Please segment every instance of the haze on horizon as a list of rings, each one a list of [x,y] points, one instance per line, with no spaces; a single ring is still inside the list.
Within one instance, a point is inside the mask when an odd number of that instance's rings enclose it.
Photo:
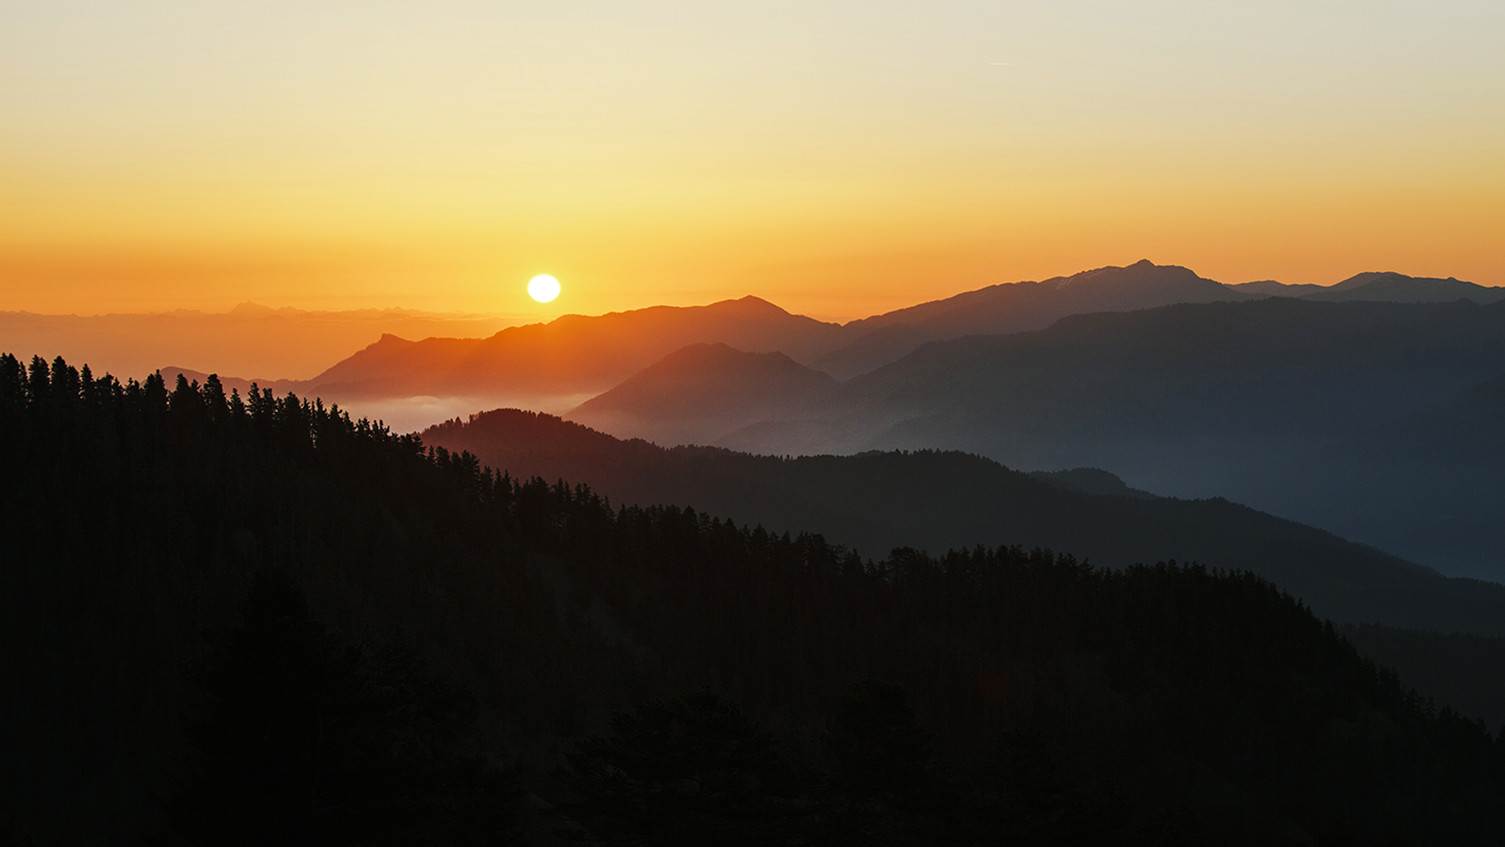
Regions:
[[[1504,6],[1474,2],[1196,4],[1187,2],[905,3],[614,4],[593,0],[552,3],[226,3],[0,0],[0,310],[90,314],[195,309],[223,311],[244,300],[309,309],[388,307],[517,315],[524,321],[758,294],[793,312],[843,321],[1000,282],[1039,279],[1150,256],[1222,281],[1334,282],[1368,269],[1505,284],[1498,234],[1505,229]],[[536,272],[559,276],[565,292],[554,304],[533,304],[523,287]]]

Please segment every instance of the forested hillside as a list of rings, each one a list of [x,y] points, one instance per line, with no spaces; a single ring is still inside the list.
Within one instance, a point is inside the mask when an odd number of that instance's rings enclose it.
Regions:
[[[1505,635],[1505,585],[1445,577],[1432,570],[1325,532],[1217,498],[1204,500],[1096,495],[1013,470],[986,458],[954,451],[877,451],[848,456],[761,456],[708,447],[662,448],[640,440],[622,440],[557,417],[513,409],[498,409],[439,424],[419,433],[427,444],[476,455],[483,463],[519,476],[584,483],[618,504],[688,506],[777,531],[819,531],[829,540],[875,556],[900,546],[940,553],[950,548],[1015,544],[1069,551],[1096,564],[1117,567],[1172,558],[1256,573],[1300,598],[1318,614],[1340,622],[1385,624],[1434,631]]]
[[[571,834],[610,843],[1499,843],[1505,752],[1481,724],[1421,699],[1392,674],[1367,663],[1329,626],[1261,578],[1169,563],[1108,572],[1050,552],[998,546],[930,555],[902,549],[870,561],[809,534],[790,538],[676,507],[613,508],[585,487],[515,479],[306,399],[224,393],[218,381],[121,383],[65,364],[2,357],[0,372],[0,506],[7,518],[0,586],[0,741],[6,752],[0,796],[0,839],[21,843],[491,843],[519,836],[543,844]]]

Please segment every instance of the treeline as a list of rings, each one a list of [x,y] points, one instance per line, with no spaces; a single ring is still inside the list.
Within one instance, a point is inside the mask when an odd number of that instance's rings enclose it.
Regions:
[[[517,479],[311,400],[154,378],[123,383],[67,364],[0,356],[0,512],[7,516],[0,582],[0,740],[6,752],[0,831],[19,843],[148,843],[257,815],[236,803],[286,806],[287,796],[221,788],[233,775],[293,768],[274,749],[327,777],[298,793],[329,844],[363,820],[368,843],[401,840],[411,827],[455,842],[590,837],[608,843],[701,843],[730,831],[786,843],[1499,843],[1505,739],[1418,696],[1391,673],[1366,662],[1327,624],[1259,577],[1168,563],[1109,572],[1045,550],[979,548],[932,556],[903,548],[871,561],[813,535],[776,535],[687,509],[616,507],[582,486]],[[408,798],[357,814],[309,798],[388,795]],[[306,741],[308,721],[359,730]],[[236,742],[255,733],[303,739],[280,747]],[[297,719],[309,702],[346,704]],[[305,668],[301,686],[277,669]],[[306,760],[311,746],[341,754]]]
[[[1445,634],[1369,624],[1339,626],[1339,633],[1375,662],[1392,668],[1410,685],[1462,713],[1483,718],[1487,726],[1505,728],[1505,638],[1480,636],[1459,632]]]

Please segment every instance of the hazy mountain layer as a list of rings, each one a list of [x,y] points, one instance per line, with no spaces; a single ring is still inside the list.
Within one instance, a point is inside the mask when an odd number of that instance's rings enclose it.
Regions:
[[[657,307],[592,317],[568,315],[547,323],[508,328],[486,339],[430,339],[411,341],[389,336],[321,373],[304,387],[328,396],[383,396],[522,393],[563,395],[602,392],[666,355],[690,344],[721,342],[751,352],[782,352],[797,360],[808,359],[832,345],[840,327],[787,312],[759,298],[749,297],[698,307]]]
[[[852,322],[842,326],[844,336],[853,337],[841,348],[816,359],[815,366],[842,378],[858,376],[901,357],[926,342],[952,339],[975,334],[1000,334],[1043,329],[1064,316],[1100,312],[1127,312],[1175,304],[1237,301],[1268,296],[1298,297],[1318,301],[1355,301],[1412,303],[1469,300],[1483,305],[1505,299],[1505,290],[1452,279],[1418,278],[1392,272],[1364,272],[1332,286],[1290,285],[1272,281],[1227,285],[1203,278],[1187,268],[1142,260],[1125,268],[1107,267],[1043,281],[1002,284]]]
[[[860,375],[897,359],[924,343],[976,334],[998,334],[1042,329],[1064,316],[1081,313],[1130,311],[1178,303],[1201,303],[1245,299],[1249,296],[1178,266],[1159,266],[1143,260],[1127,267],[1106,267],[1038,282],[1020,282],[997,285],[844,324],[843,333],[850,339],[845,346],[816,360],[815,366],[841,378]]]
[[[0,337],[10,349],[24,349],[91,363],[95,368],[138,378],[170,366],[237,376],[261,381],[307,379],[387,333],[414,338],[437,336],[485,336],[505,327],[510,321],[500,316],[431,313],[404,309],[308,311],[243,303],[225,314],[185,310],[157,314],[59,315],[0,312]]]
[[[691,344],[722,343],[750,352],[782,352],[794,360],[843,377],[861,373],[895,359],[924,342],[967,335],[1042,328],[1061,316],[1083,312],[1116,311],[1182,302],[1242,299],[1246,296],[1183,268],[1140,262],[1127,268],[1103,268],[1053,280],[996,286],[838,326],[791,314],[754,297],[689,308],[658,307],[592,317],[569,315],[548,323],[509,328],[487,339],[426,339],[418,342],[390,336],[336,364],[300,387],[330,397],[437,395],[571,394],[604,391],[672,351]]]
[[[649,422],[655,435],[671,443],[693,438],[697,434],[721,428],[735,429],[749,420],[780,416],[833,389],[838,383],[828,375],[801,365],[782,353],[745,353],[720,343],[695,345],[679,350],[570,412],[571,418],[631,437],[637,421]]]
[[[1505,377],[1494,378],[1456,393],[1436,403],[1353,434],[1351,438],[1290,457],[1279,476],[1271,475],[1265,499],[1283,498],[1289,511],[1331,530],[1348,534],[1448,572],[1501,581],[1505,570],[1505,521],[1500,521],[1499,504],[1505,501]]]
[[[1069,550],[1098,564],[1117,566],[1170,559],[1256,572],[1306,601],[1319,614],[1342,621],[1375,622],[1448,632],[1456,629],[1505,636],[1505,586],[1454,579],[1308,527],[1221,500],[1192,501],[1156,498],[1124,489],[1122,497],[1091,494],[1015,472],[988,459],[957,453],[878,453],[786,459],[707,448],[663,449],[642,441],[623,441],[554,417],[515,410],[497,410],[424,430],[424,442],[474,454],[487,464],[518,476],[581,481],[618,503],[687,505],[780,532],[818,531],[830,539],[874,556],[904,546],[931,550],[1012,544]],[[1098,490],[1112,489],[1099,477]]]
[[[1289,296],[1321,302],[1349,302],[1353,301],[1415,303],[1440,303],[1467,300],[1481,304],[1489,304],[1505,299],[1505,289],[1483,286],[1449,277],[1445,279],[1408,276],[1393,272],[1364,272],[1331,286],[1304,284],[1285,284],[1273,281],[1261,281],[1228,286],[1238,292],[1276,296]]]
[[[643,420],[627,430],[667,443],[685,440],[768,454],[850,453],[874,449],[954,449],[983,454],[1013,467],[1048,469],[1088,465],[1112,469],[1135,487],[1180,496],[1224,496],[1373,542],[1385,531],[1389,547],[1429,564],[1428,546],[1439,534],[1408,536],[1441,516],[1426,506],[1431,500],[1467,500],[1501,477],[1487,445],[1494,429],[1488,408],[1466,413],[1475,422],[1456,438],[1442,434],[1459,428],[1448,423],[1477,386],[1505,372],[1505,305],[1450,304],[1316,303],[1286,297],[1240,303],[1188,304],[1130,313],[1071,316],[1040,332],[971,337],[927,344],[899,361],[842,384],[802,408],[730,431],[724,418],[696,432],[662,430]],[[1461,520],[1449,566],[1476,575],[1493,574],[1488,527]],[[1344,504],[1378,500],[1394,504],[1382,519],[1365,520],[1366,510],[1345,510]],[[1428,458],[1448,444],[1459,445],[1451,457]],[[1457,450],[1479,440],[1479,451]]]
[[[930,341],[1040,329],[1066,315],[1301,293],[1316,286],[1286,286],[1271,281],[1230,287],[1200,277],[1185,268],[1142,261],[1125,268],[1107,267],[1044,281],[997,285],[837,326],[790,314],[754,297],[691,308],[658,307],[591,317],[570,314],[549,323],[512,327],[485,338],[460,337],[460,323],[437,323],[393,312],[303,313],[246,306],[227,316],[115,316],[99,319],[43,319],[39,316],[0,316],[0,325],[16,340],[60,331],[60,320],[84,321],[106,334],[111,326],[134,335],[152,368],[170,365],[194,373],[218,372],[225,377],[263,376],[259,384],[320,394],[324,399],[403,422],[436,420],[429,412],[407,413],[386,401],[419,396],[437,410],[510,404],[562,411],[608,389],[667,354],[690,344],[720,343],[751,352],[782,352],[792,359],[843,378],[860,375],[899,358]],[[1499,291],[1461,282],[1369,273],[1315,294],[1344,299],[1423,300],[1488,299]],[[193,332],[221,347],[246,344],[253,326],[268,354],[249,364],[242,358],[206,358],[166,353],[177,338]],[[308,380],[290,382],[286,361],[327,361],[378,334],[382,337]],[[289,335],[293,323],[306,332],[327,326],[327,339]]]
[[[1504,473],[1466,453],[1434,458],[1428,426],[1456,431],[1444,440],[1488,456],[1495,419],[1466,409],[1466,389],[1505,372],[1497,354],[1498,326],[1469,328],[1467,304],[1497,298],[1502,291],[1454,280],[1365,272],[1328,288],[1264,282],[1225,287],[1186,269],[1143,262],[1039,282],[995,286],[836,327],[793,315],[752,297],[689,309],[661,308],[512,328],[485,339],[387,337],[308,382],[262,381],[276,393],[313,391],[355,413],[407,430],[482,408],[509,405],[576,414],[598,427],[666,442],[710,442],[773,454],[840,452],[874,448],[952,448],[983,453],[1014,466],[1045,469],[1092,465],[1113,468],[1139,487],[1184,496],[1227,495],[1461,574],[1497,577],[1503,531],[1481,505],[1501,498]],[[1170,301],[1246,300],[1271,295],[1357,300],[1351,313],[1272,305],[1115,319],[1076,315],[1042,335],[990,341],[961,337],[1043,325],[1065,313],[1121,310]],[[714,369],[672,360],[633,380],[682,342],[730,345],[850,373],[906,355],[908,359],[834,389],[818,374],[776,376],[765,361],[723,354]],[[1458,307],[1377,309],[1383,301],[1443,300]],[[247,308],[233,313],[242,321],[287,320],[287,312]],[[226,378],[223,384],[246,391],[246,381]],[[389,313],[339,313],[374,320]]]

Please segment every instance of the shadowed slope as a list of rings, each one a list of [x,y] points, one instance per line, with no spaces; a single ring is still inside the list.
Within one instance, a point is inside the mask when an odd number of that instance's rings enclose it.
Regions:
[[[1239,439],[1263,439],[1285,447],[1314,438],[1341,438],[1435,403],[1505,369],[1505,307],[1467,303],[1422,305],[1366,303],[1329,304],[1272,297],[1256,302],[1178,305],[1132,313],[1072,316],[1041,332],[972,337],[928,344],[897,362],[851,381],[805,411],[799,428],[758,426],[725,440],[726,447],[776,453],[785,429],[817,452],[888,448],[950,447],[971,450],[1023,467],[1105,466],[1123,474],[1129,467],[1112,459],[1111,446],[1162,445],[1169,451],[1196,450],[1200,440],[1211,439],[1232,449]],[[1153,490],[1182,491],[1173,469],[1187,463],[1172,453],[1153,459],[1169,472],[1133,481]]]
[[[1258,577],[1167,564],[1106,572],[1048,552],[996,547],[929,556],[908,549],[866,562],[812,535],[791,539],[680,508],[613,508],[583,486],[519,481],[481,470],[474,457],[435,449],[294,397],[228,401],[219,384],[121,383],[67,366],[0,356],[0,436],[22,448],[0,452],[0,506],[10,519],[0,593],[0,737],[9,767],[0,769],[0,837],[15,843],[175,844],[161,801],[175,796],[210,829],[181,842],[268,841],[243,827],[288,813],[356,813],[355,829],[294,827],[270,837],[331,843],[508,843],[513,790],[465,763],[516,763],[516,785],[538,799],[523,808],[526,843],[553,843],[584,828],[603,842],[693,824],[694,843],[727,843],[770,815],[767,843],[867,843],[874,823],[899,822],[913,843],[1500,844],[1502,751],[1483,725],[1431,707],[1389,673],[1371,666],[1308,610]],[[723,722],[607,720],[609,712],[709,688],[724,694]],[[254,573],[270,568],[291,577],[305,602],[245,604],[239,628],[224,630]],[[313,795],[291,803],[282,787],[319,773]],[[179,671],[210,648],[194,693]],[[203,804],[202,788],[234,813]],[[559,779],[562,759],[581,780]],[[880,466],[878,479],[909,480]]]
[[[1499,580],[1505,566],[1505,523],[1499,519],[1499,504],[1505,501],[1505,377],[1495,377],[1422,409],[1357,433],[1343,442],[1292,457],[1277,484],[1292,503],[1292,511],[1343,534],[1358,537],[1408,557],[1421,560],[1447,572]]]
[[[1061,317],[1079,313],[1131,311],[1177,303],[1200,303],[1248,299],[1246,295],[1175,265],[1162,266],[1143,260],[1127,267],[1106,267],[1038,282],[1020,282],[996,285],[849,323],[843,327],[844,336],[852,339],[844,347],[818,359],[815,366],[842,378],[864,373],[898,358],[926,342],[977,334],[998,334],[1043,329]]]
[[[1378,621],[1421,628],[1505,634],[1505,586],[1453,579],[1321,531],[1221,500],[1184,501],[1143,496],[1101,496],[1055,486],[977,456],[924,451],[783,459],[708,448],[661,449],[640,441],[624,442],[555,417],[514,410],[499,410],[430,428],[420,435],[424,442],[475,454],[484,462],[514,474],[585,482],[617,503],[691,506],[778,531],[813,531],[872,556],[900,546],[938,550],[1007,543],[1072,550],[1096,563],[1117,566],[1171,558],[1257,572],[1307,601],[1320,614],[1353,622]],[[1109,489],[1112,475],[1077,473],[1077,477],[1095,476],[1098,488]]]
[[[747,353],[722,344],[698,344],[674,352],[614,388],[590,400],[569,413],[569,418],[627,436],[643,437],[671,445],[740,427],[746,421],[776,417],[833,389],[837,382],[830,376],[799,364],[782,353]]]
[[[799,406],[728,431],[726,415],[696,429],[717,407],[680,408],[678,439],[765,454],[851,453],[876,449],[957,449],[1023,468],[1106,467],[1138,487],[1185,497],[1225,496],[1432,563],[1427,551],[1440,540],[1459,551],[1449,557],[1449,572],[1500,578],[1500,561],[1480,520],[1427,527],[1439,517],[1426,503],[1458,500],[1448,480],[1473,483],[1505,477],[1505,469],[1487,448],[1444,457],[1427,443],[1472,443],[1449,435],[1451,418],[1474,420],[1464,432],[1492,432],[1490,406],[1469,391],[1505,371],[1505,304],[1318,303],[1291,298],[1267,298],[1245,303],[1184,304],[1131,313],[1076,315],[1040,332],[971,337],[927,344],[899,361],[825,391]],[[1394,509],[1359,508],[1377,498],[1389,498]],[[698,394],[681,385],[685,403]]]

